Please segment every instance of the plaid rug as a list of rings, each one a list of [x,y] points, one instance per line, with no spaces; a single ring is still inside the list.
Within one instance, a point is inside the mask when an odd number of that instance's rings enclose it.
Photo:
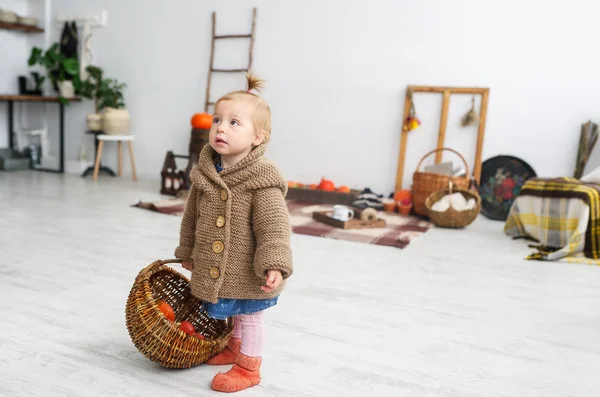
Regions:
[[[170,215],[183,216],[186,200],[179,198],[160,200],[152,202],[144,202],[140,201],[132,206],[135,207],[149,210]]]
[[[380,217],[386,220],[386,228],[362,229],[354,229],[346,230],[338,228],[316,221],[312,217],[313,211],[327,211],[332,209],[332,205],[325,205],[294,201],[287,201],[292,231],[297,234],[328,238],[355,242],[404,248],[414,239],[419,237],[433,226],[430,222],[411,216],[406,216],[381,212]],[[170,215],[182,216],[185,206],[185,199],[176,198],[151,202],[140,202],[132,206]]]
[[[290,213],[290,221],[293,233],[348,241],[405,248],[411,241],[429,230],[433,225],[429,222],[410,216],[380,212],[380,218],[386,219],[386,227],[369,229],[341,229],[317,221],[312,218],[313,211],[325,211],[332,210],[333,206],[327,205],[288,201],[288,206]]]

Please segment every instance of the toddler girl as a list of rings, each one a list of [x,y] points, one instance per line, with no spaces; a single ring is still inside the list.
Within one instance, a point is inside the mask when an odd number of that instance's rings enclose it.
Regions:
[[[181,226],[180,244],[175,251],[176,258],[183,259],[183,267],[192,271],[191,286],[193,295],[203,300],[209,316],[218,320],[234,316],[234,332],[226,349],[206,362],[212,365],[235,364],[228,372],[216,374],[211,387],[217,391],[232,392],[246,389],[259,383],[264,330],[263,311],[276,304],[286,279],[291,275],[293,270],[290,246],[290,226],[285,199],[287,183],[275,166],[263,157],[271,131],[271,112],[266,102],[252,91],[262,88],[262,81],[249,73],[247,90],[228,93],[216,102],[209,142],[201,152],[198,163],[189,174],[192,182]]]

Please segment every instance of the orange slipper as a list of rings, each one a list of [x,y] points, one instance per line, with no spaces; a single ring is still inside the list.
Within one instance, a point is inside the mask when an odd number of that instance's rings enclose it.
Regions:
[[[237,353],[239,353],[241,344],[241,339],[232,337],[229,341],[228,345],[222,352],[208,359],[205,363],[209,365],[225,365],[234,364]]]
[[[230,393],[239,391],[258,385],[260,382],[260,367],[262,359],[261,357],[250,357],[238,352],[235,363],[235,364],[227,373],[218,373],[214,378],[212,384],[213,390]]]

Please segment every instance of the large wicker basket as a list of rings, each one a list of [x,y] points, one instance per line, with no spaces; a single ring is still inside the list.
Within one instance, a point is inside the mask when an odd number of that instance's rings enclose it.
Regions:
[[[459,188],[468,189],[470,184],[469,169],[467,162],[461,154],[454,150],[449,148],[439,148],[432,151],[423,156],[417,167],[417,169],[413,176],[413,183],[412,187],[413,201],[414,208],[416,213],[427,217],[429,213],[425,204],[426,199],[433,193],[448,187],[448,183],[451,182]],[[419,170],[424,160],[431,154],[445,150],[455,153],[463,162],[465,166],[465,176],[453,177],[442,174],[427,172],[420,172]]]
[[[469,190],[453,188],[451,181],[447,188],[431,194],[426,200],[426,206],[428,211],[428,215],[431,221],[437,226],[451,228],[462,228],[467,226],[473,222],[479,214],[481,207],[481,197],[476,193]],[[445,212],[440,212],[432,210],[432,206],[446,195],[456,193],[456,192],[461,193],[466,200],[473,198],[476,202],[475,207],[469,210],[459,211],[455,210],[451,205]]]
[[[128,298],[126,308],[126,323],[130,337],[137,349],[149,359],[167,368],[188,368],[201,363],[222,351],[226,346],[232,333],[232,321],[223,321],[210,318],[203,309],[201,301],[192,296],[189,280],[166,264],[182,262],[174,259],[154,262],[142,270],[137,276]],[[202,340],[194,336],[188,335],[178,328],[177,323],[187,321],[192,323],[198,332],[202,333],[207,339]],[[175,322],[169,321],[158,308],[156,300],[163,300],[172,306],[175,313]]]

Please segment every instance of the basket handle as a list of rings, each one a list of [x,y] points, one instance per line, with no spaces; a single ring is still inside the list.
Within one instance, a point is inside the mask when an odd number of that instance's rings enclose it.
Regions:
[[[184,261],[181,259],[168,259],[166,260],[159,260],[157,261],[159,265],[169,264],[174,263],[181,263]]]
[[[469,176],[469,167],[465,159],[460,153],[453,149],[443,147],[445,148],[438,148],[431,151],[424,155],[418,164],[417,168],[417,172],[419,170],[423,162],[426,158],[432,154],[437,153],[437,152],[446,150],[452,152],[458,156],[463,162],[465,166],[465,168],[467,179]]]
[[[146,274],[146,275],[150,274],[151,275],[158,271],[158,269],[162,266],[168,264],[177,263],[181,263],[184,261],[180,259],[173,259],[161,260],[159,259],[151,264],[147,267],[146,267],[142,273]]]

